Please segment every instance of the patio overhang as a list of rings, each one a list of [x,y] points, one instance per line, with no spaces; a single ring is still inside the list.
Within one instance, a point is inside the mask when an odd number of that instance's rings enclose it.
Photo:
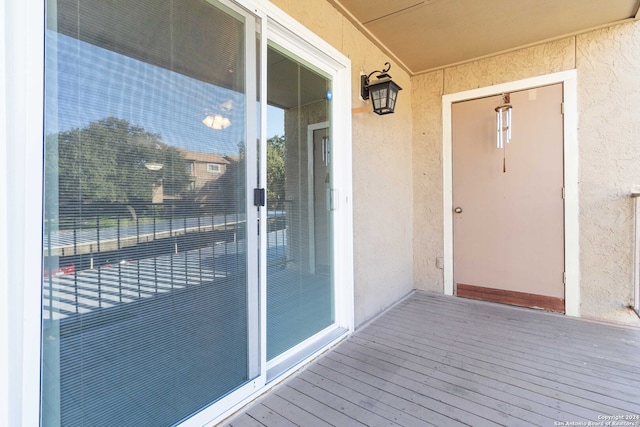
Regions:
[[[639,0],[624,0],[609,2],[596,0],[538,1],[520,1],[496,0],[492,1],[456,0],[452,1],[432,0],[405,0],[390,2],[383,0],[328,0],[397,64],[413,75],[422,73],[491,56],[589,31],[638,19]]]

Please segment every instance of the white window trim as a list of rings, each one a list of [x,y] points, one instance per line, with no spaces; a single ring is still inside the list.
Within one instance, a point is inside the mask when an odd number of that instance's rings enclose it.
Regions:
[[[0,253],[0,356],[0,425],[38,426],[40,422],[41,291],[43,133],[45,16],[43,4],[40,0],[8,0],[0,12],[0,91],[2,102],[0,109],[0,122],[2,126],[0,154]],[[351,134],[351,66],[348,58],[266,0],[238,0],[238,3],[268,22],[269,37],[285,48],[321,67],[334,77],[332,123],[334,141],[342,141],[334,146],[334,155],[345,165],[352,165]],[[336,168],[334,180],[339,213],[336,217],[334,232],[338,238],[335,250],[336,297],[336,325],[352,332],[354,327],[353,282],[353,253],[352,184],[350,167]],[[266,390],[262,387],[220,415],[214,416],[211,408],[186,421],[185,425],[202,424],[222,419]],[[266,298],[262,298],[261,328],[266,328]],[[297,366],[266,387],[272,387],[301,365]],[[261,283],[260,294],[266,296],[266,284]],[[263,119],[261,135],[266,135],[266,124]],[[266,53],[266,37],[262,37],[262,49]],[[261,99],[266,99],[266,85],[261,85],[263,91]],[[263,118],[267,108],[263,105]]]
[[[350,167],[333,167],[334,195],[337,201],[337,209],[334,219],[334,233],[336,237],[334,248],[335,282],[341,285],[336,287],[336,325],[350,331],[354,330],[353,247],[353,227],[352,182],[351,170],[352,160],[351,85],[351,61],[336,49],[271,3],[265,0],[250,1],[265,12],[269,18],[268,27],[268,39],[333,76],[333,95],[331,121],[332,155],[333,161]]]
[[[0,347],[8,353],[2,359],[3,376],[7,376],[8,381],[0,381],[6,389],[1,392],[0,424],[7,425],[35,426],[39,425],[40,355],[41,267],[42,235],[42,197],[44,72],[44,15],[43,2],[34,0],[9,0],[4,4],[0,17],[0,37],[6,37],[0,45],[0,54],[3,64],[3,99],[2,113],[4,124],[1,144],[6,152],[0,153],[0,164],[5,175],[0,181],[0,200],[5,211],[0,217],[2,227],[8,231],[0,235],[0,253],[6,266],[0,282],[4,296],[0,300],[0,328],[5,332],[0,335]]]
[[[452,122],[451,107],[453,103],[463,101],[559,83],[563,83],[564,115],[564,179],[565,195],[564,216],[565,238],[565,269],[566,273],[565,296],[565,313],[569,316],[580,317],[579,254],[578,155],[577,134],[578,124],[577,101],[577,70],[569,70],[517,81],[446,95],[442,99],[443,135],[443,208],[444,230],[444,295],[453,295],[453,223],[452,219],[453,203],[452,162]]]

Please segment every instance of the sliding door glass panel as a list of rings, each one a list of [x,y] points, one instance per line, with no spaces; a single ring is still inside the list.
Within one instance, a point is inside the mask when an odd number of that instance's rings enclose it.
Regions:
[[[43,217],[42,418],[43,426],[171,426],[236,389],[256,376],[248,314],[257,308],[248,291],[247,254],[256,255],[256,243],[247,241],[246,155],[249,128],[254,120],[256,71],[246,69],[255,59],[255,22],[213,1],[50,0],[47,5],[46,72],[45,208]]]
[[[330,100],[331,81],[311,66],[274,47],[269,47],[267,54],[268,70],[268,118],[271,128],[281,132],[267,138],[267,208],[268,212],[267,243],[267,359],[271,360],[334,323],[332,246],[333,242],[330,199],[331,177]]]

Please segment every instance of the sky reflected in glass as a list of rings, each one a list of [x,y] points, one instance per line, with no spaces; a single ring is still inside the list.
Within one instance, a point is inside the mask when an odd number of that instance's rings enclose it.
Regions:
[[[49,70],[57,70],[57,80],[48,80],[46,99],[53,101],[46,108],[45,128],[48,135],[76,128],[81,128],[107,117],[122,119],[149,132],[160,135],[161,140],[167,144],[197,152],[211,152],[221,154],[238,154],[238,147],[245,142],[245,94],[197,80],[170,70],[143,62],[52,31],[47,31],[47,43],[51,46],[56,46],[56,55],[48,55],[47,66]],[[267,137],[283,134],[283,111],[269,106]],[[232,125],[224,129],[214,130],[204,125],[202,121],[206,116],[220,114],[228,118]]]

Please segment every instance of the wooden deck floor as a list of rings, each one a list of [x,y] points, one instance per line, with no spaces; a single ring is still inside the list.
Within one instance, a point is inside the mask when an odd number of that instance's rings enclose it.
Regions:
[[[463,426],[534,426],[589,425],[640,425],[640,349],[640,329],[614,326],[531,310],[418,292],[406,299],[248,407],[227,423],[232,426]]]

